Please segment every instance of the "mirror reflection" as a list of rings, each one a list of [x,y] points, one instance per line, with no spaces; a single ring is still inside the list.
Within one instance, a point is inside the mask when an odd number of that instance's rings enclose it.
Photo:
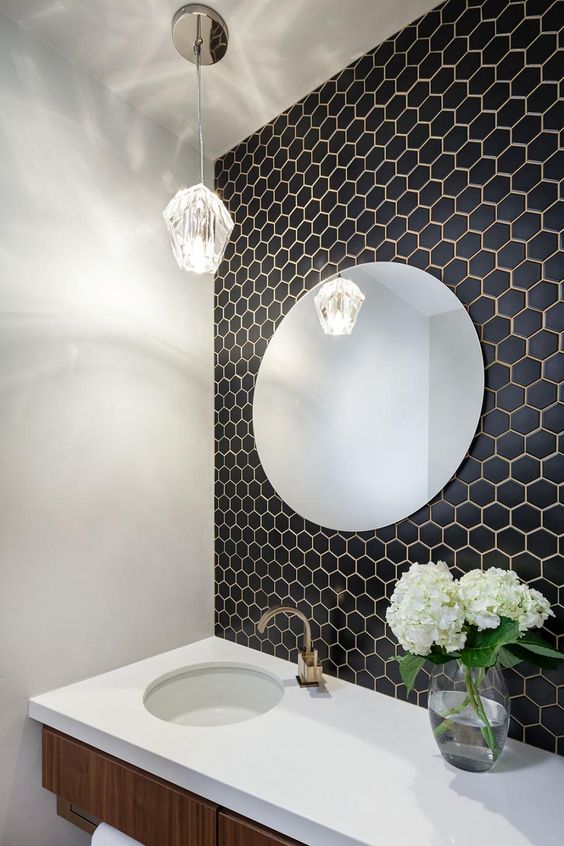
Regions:
[[[301,298],[278,327],[261,362],[254,395],[253,418],[257,449],[267,476],[278,494],[300,515],[326,528],[348,531],[372,530],[399,521],[427,503],[450,479],[465,456],[476,429],[481,409],[484,385],[482,354],[475,329],[463,305],[443,283],[421,270],[399,263],[364,264],[347,270],[343,275],[356,284],[365,297],[350,335],[332,335],[324,333],[314,301],[325,281]]]

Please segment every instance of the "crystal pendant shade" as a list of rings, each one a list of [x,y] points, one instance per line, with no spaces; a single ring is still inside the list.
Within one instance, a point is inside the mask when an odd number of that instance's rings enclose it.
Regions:
[[[217,270],[234,225],[233,221],[222,201],[203,184],[200,183],[189,188],[179,190],[169,203],[163,213],[172,244],[173,253],[180,268],[196,273],[213,273]]]
[[[343,277],[339,276],[323,285],[314,300],[319,319],[324,332],[328,335],[350,335],[353,329],[365,296],[354,282]]]

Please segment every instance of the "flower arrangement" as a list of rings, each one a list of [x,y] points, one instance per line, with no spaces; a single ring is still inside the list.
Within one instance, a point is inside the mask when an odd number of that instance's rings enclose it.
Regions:
[[[439,561],[425,565],[413,564],[397,583],[385,618],[406,653],[398,658],[401,678],[409,691],[413,689],[417,675],[426,661],[439,665],[456,660],[464,673],[467,695],[458,709],[471,707],[478,715],[485,740],[493,753],[497,752],[494,737],[478,691],[479,683],[488,667],[512,667],[525,660],[542,668],[553,669],[564,656],[531,630],[541,627],[550,616],[554,616],[547,599],[538,591],[521,582],[515,572],[493,567],[487,570],[473,570],[455,580],[446,563]],[[435,734],[447,730],[450,724],[446,721],[435,730]]]

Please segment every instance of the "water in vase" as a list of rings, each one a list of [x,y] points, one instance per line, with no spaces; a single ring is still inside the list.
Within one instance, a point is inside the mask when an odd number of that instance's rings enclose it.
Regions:
[[[433,693],[429,700],[428,709],[433,732],[442,754],[448,762],[459,768],[475,772],[483,772],[492,768],[501,753],[507,736],[509,717],[507,709],[501,703],[482,695],[481,701],[490,726],[494,742],[489,744],[484,729],[484,723],[473,708],[467,705],[467,696],[465,692],[457,690],[441,690]]]

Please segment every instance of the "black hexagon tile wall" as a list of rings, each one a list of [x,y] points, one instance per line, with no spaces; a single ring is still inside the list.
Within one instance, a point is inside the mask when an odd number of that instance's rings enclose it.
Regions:
[[[563,367],[558,335],[564,321],[564,303],[558,298],[563,264],[558,248],[563,216],[558,184],[564,170],[561,145],[564,105],[559,99],[563,61],[559,52],[564,3],[547,0],[450,0],[352,64],[217,161],[216,184],[237,224],[216,281],[216,633],[294,661],[300,632],[296,621],[278,617],[265,640],[256,635],[255,624],[264,608],[279,602],[296,603],[312,620],[326,671],[401,699],[406,696],[395,664],[386,661],[397,650],[384,616],[395,581],[409,562],[443,558],[459,572],[478,566],[507,566],[548,595],[557,615],[546,627],[564,648],[564,511],[557,484],[562,478],[562,396],[557,395]],[[252,427],[253,387],[261,359],[273,331],[298,298],[321,280],[356,263],[374,260],[407,262],[431,272],[457,293],[478,329],[486,365],[486,394],[478,434],[456,475],[430,504],[396,525],[362,535],[329,531],[305,521],[280,500],[265,476],[255,448]],[[564,754],[564,671],[544,673],[524,664],[506,673],[512,697],[512,736]],[[426,680],[422,677],[412,700],[425,705]]]

